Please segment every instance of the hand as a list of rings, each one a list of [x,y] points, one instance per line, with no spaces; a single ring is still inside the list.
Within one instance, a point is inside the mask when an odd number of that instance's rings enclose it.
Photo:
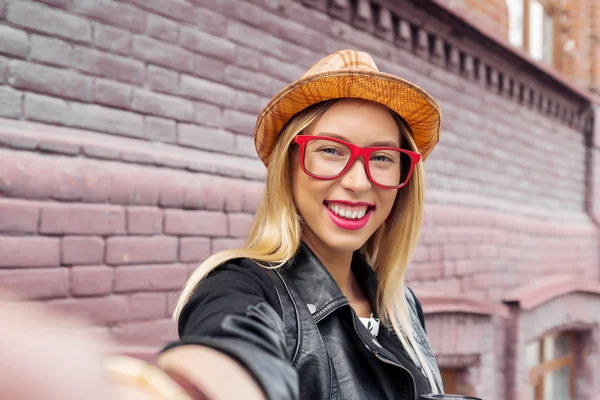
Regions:
[[[117,399],[120,400],[162,400],[142,392],[136,388],[126,387],[118,387],[116,393]]]
[[[124,400],[149,400],[149,398],[115,386],[104,369],[103,356],[110,345],[108,340],[92,333],[87,325],[81,321],[52,312],[41,304],[21,300],[3,291],[0,295],[0,355],[0,400],[54,400],[75,399],[98,400],[119,399],[115,393],[121,392]]]

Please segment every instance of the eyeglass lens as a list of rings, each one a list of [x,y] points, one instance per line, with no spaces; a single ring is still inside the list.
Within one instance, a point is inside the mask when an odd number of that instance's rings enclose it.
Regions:
[[[348,164],[351,156],[351,152],[350,148],[343,144],[334,141],[322,139],[315,139],[307,142],[305,150],[304,162],[304,166],[307,171],[314,175],[326,178],[334,177],[340,174]],[[365,160],[368,164],[372,180],[379,185],[388,186],[397,186],[402,184],[407,180],[410,169],[411,161],[410,156],[402,152],[395,150],[377,150],[370,154],[369,160]]]

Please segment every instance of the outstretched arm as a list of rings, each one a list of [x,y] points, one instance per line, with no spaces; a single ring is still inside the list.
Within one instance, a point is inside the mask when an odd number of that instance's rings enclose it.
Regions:
[[[290,362],[286,347],[285,330],[282,320],[282,312],[274,285],[266,271],[256,265],[227,264],[220,267],[202,281],[181,312],[178,326],[179,340],[168,345],[159,357],[159,365],[184,377],[206,392],[209,399],[246,399],[293,400],[298,398],[298,383],[297,374]]]

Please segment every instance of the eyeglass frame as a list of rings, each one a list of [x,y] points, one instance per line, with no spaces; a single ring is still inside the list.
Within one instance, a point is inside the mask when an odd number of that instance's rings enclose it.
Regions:
[[[300,162],[302,170],[308,175],[314,178],[324,180],[334,180],[345,174],[352,166],[358,157],[363,158],[363,165],[368,178],[371,183],[383,189],[399,189],[405,186],[409,181],[416,165],[421,159],[421,154],[408,150],[402,148],[386,146],[366,147],[358,146],[346,141],[336,138],[326,136],[298,135],[292,140],[292,144],[298,144],[300,148]],[[315,139],[332,141],[346,146],[350,149],[351,153],[347,164],[340,173],[331,177],[325,177],[313,174],[305,168],[305,156],[306,144],[310,141]],[[368,161],[370,156],[373,152],[383,150],[394,150],[405,154],[409,156],[411,161],[410,168],[406,179],[402,184],[393,186],[388,186],[377,183],[372,177]]]

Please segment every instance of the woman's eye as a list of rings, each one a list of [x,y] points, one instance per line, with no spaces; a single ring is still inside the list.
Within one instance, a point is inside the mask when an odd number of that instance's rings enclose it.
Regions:
[[[326,153],[327,154],[335,155],[339,153],[337,149],[329,147],[330,148],[323,148],[319,151]]]
[[[373,155],[371,159],[376,162],[393,162],[393,160],[391,157],[384,155]]]

